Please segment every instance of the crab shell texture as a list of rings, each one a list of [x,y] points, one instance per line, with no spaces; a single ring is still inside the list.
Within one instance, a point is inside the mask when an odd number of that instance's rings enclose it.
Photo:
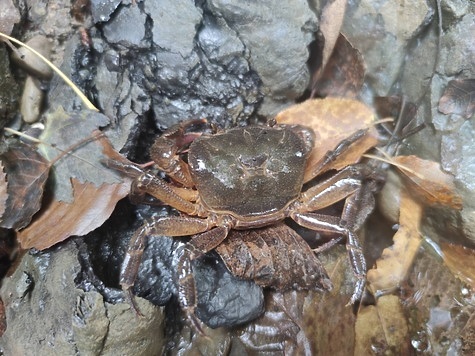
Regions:
[[[309,155],[314,144],[314,135],[312,130],[298,125],[280,125],[272,127],[251,126],[243,128],[236,128],[212,135],[204,135],[194,140],[189,148],[188,161],[193,179],[200,196],[201,202],[211,211],[232,215],[239,219],[249,219],[275,214],[285,208],[299,196],[302,187],[306,164]]]

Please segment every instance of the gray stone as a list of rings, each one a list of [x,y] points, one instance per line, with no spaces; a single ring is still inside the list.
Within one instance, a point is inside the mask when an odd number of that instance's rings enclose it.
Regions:
[[[161,1],[145,1],[144,6],[144,10],[151,18],[153,25],[152,30],[153,42],[163,50],[179,54],[184,57],[189,56],[193,49],[195,36],[198,25],[201,21],[202,17],[201,11],[196,7],[194,1],[190,0],[163,0]]]
[[[426,1],[405,2],[404,5],[396,1],[378,1],[364,0],[360,2],[349,3],[348,15],[345,19],[342,31],[349,40],[363,55],[367,69],[366,81],[369,85],[373,95],[382,96],[387,95],[398,77],[406,58],[406,51],[411,42],[430,21],[433,17],[434,11]]]
[[[9,355],[28,354],[46,355],[99,354],[129,354],[152,355],[159,354],[164,346],[164,340],[160,337],[163,333],[163,315],[161,309],[152,306],[147,302],[137,299],[141,310],[146,316],[139,319],[127,304],[112,304],[105,302],[103,298],[97,291],[80,289],[76,284],[84,276],[77,247],[71,240],[60,248],[34,255],[26,254],[12,275],[4,279],[0,293],[5,305],[6,321],[8,326],[0,342],[2,352]]]
[[[209,0],[208,5],[213,14],[218,18],[222,17],[230,28],[235,31],[238,37],[244,44],[249,54],[249,61],[252,69],[256,71],[263,83],[262,89],[266,100],[270,102],[260,109],[260,113],[267,116],[274,114],[280,109],[280,105],[274,106],[270,103],[277,102],[287,102],[298,98],[308,86],[309,74],[306,63],[308,59],[308,46],[313,39],[313,34],[317,27],[317,20],[315,15],[310,9],[307,1],[296,0],[277,3],[269,0],[257,2],[243,2],[231,4],[227,1],[215,0]]]
[[[138,6],[132,6],[119,8],[112,20],[108,22],[104,26],[103,32],[106,39],[109,43],[121,44],[130,48],[147,48],[150,44],[145,39],[145,23],[146,15],[142,12]]]
[[[32,75],[42,79],[52,79],[53,71],[43,60],[34,53],[25,47],[20,47],[17,51],[13,52],[12,58],[15,62],[17,64],[21,66]],[[52,49],[53,43],[45,37],[41,35],[37,35],[28,40],[26,44],[41,54],[47,59],[49,59]]]
[[[123,1],[121,0],[91,0],[90,2],[92,18],[94,23],[106,22],[110,19],[112,14]]]

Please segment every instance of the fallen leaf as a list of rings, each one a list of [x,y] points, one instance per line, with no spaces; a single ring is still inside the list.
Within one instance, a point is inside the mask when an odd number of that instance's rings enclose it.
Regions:
[[[73,193],[73,202],[69,203],[57,201],[53,201],[47,206],[43,207],[42,211],[38,214],[33,222],[26,228],[18,232],[18,239],[23,249],[35,248],[41,250],[48,248],[59,242],[64,240],[71,236],[82,236],[102,225],[110,216],[117,202],[128,194],[130,190],[130,180],[115,184],[104,184],[98,187],[91,183],[82,183],[75,179],[72,179]]]
[[[339,37],[341,28],[346,10],[346,0],[334,0],[326,3],[325,7],[323,8],[319,26],[319,30],[323,36],[324,40],[324,44],[322,53],[321,68],[314,76],[314,82],[318,81],[320,74],[325,67],[333,52],[336,43]]]
[[[456,209],[462,209],[463,205],[462,198],[456,192],[453,176],[441,170],[439,163],[422,159],[416,156],[411,155],[409,156],[399,156],[392,158],[396,163],[409,169],[400,169],[401,173],[409,180],[410,184],[406,186],[420,199],[422,203],[430,205],[439,204],[447,206]]]
[[[447,243],[441,243],[440,246],[442,250],[444,262],[454,275],[464,282],[471,286],[474,291],[475,289],[475,250],[469,248],[464,246]]]
[[[2,155],[1,159],[3,163],[7,180],[7,198],[5,210],[1,219],[0,227],[19,229],[24,227],[29,224],[33,215],[40,209],[44,186],[49,174],[49,163],[34,149],[29,145],[18,143]]]
[[[355,326],[355,355],[368,355],[373,354],[382,355],[386,354],[397,355],[408,355],[412,349],[410,342],[409,331],[406,318],[398,296],[386,295],[377,299],[376,305],[370,305],[361,307],[358,313]]]
[[[340,34],[334,48],[333,52],[326,65],[313,87],[314,88],[312,96],[326,97],[329,96],[355,98],[360,92],[364,82],[365,66],[363,58],[360,52],[350,44],[344,35]]]
[[[294,105],[279,113],[276,117],[277,122],[284,124],[299,124],[312,128],[316,136],[316,143],[309,159],[307,171],[304,178],[306,182],[310,180],[314,177],[314,171],[325,154],[334,149],[341,141],[350,136],[360,129],[370,129],[365,137],[352,145],[350,149],[333,162],[332,168],[338,170],[355,163],[359,161],[363,153],[375,146],[378,142],[378,134],[373,124],[374,120],[374,113],[368,106],[357,100],[341,98],[310,99],[300,104]]]
[[[402,191],[400,198],[401,203],[400,207],[399,228],[393,238],[394,244],[384,250],[381,256],[376,262],[376,267],[369,270],[367,274],[367,278],[368,286],[374,295],[378,295],[384,292],[391,291],[399,287],[405,279],[417,253],[422,240],[419,231],[419,226],[423,211],[422,206],[410,197],[406,192]]]
[[[53,165],[53,175],[55,180],[54,193],[54,199],[72,203],[72,196],[71,177],[81,182],[92,182],[97,187],[105,183],[120,183],[121,179],[115,171],[108,169],[102,165],[101,161],[104,157],[101,145],[97,143],[97,139],[91,134],[95,130],[108,124],[109,120],[105,115],[89,110],[71,113],[66,113],[60,106],[55,113],[48,115],[45,129],[40,137],[41,141],[48,144],[40,145],[40,151],[48,160],[53,161],[64,152],[68,152]]]
[[[457,114],[462,116],[466,119],[469,119],[475,113],[475,79],[456,79],[449,82],[441,98],[440,98],[438,107],[439,111],[445,114]]]

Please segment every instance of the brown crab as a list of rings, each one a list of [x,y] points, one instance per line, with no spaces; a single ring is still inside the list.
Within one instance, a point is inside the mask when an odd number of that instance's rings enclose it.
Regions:
[[[297,125],[278,125],[274,122],[264,126],[251,126],[200,134],[191,130],[196,124],[203,124],[205,120],[192,120],[177,125],[164,132],[152,146],[151,155],[156,164],[173,182],[169,182],[134,165],[127,166],[116,162],[114,167],[135,175],[133,191],[151,195],[179,211],[182,215],[157,218],[144,224],[132,238],[121,269],[120,283],[133,306],[132,288],[138,271],[147,235],[193,236],[187,244],[179,263],[179,301],[195,324],[194,313],[196,301],[191,261],[215,249],[220,254],[231,273],[239,277],[253,279],[259,284],[281,290],[292,288],[327,290],[331,289],[331,282],[316,256],[299,235],[294,232],[273,235],[270,229],[266,234],[266,239],[260,238],[257,233],[235,234],[226,239],[232,230],[248,230],[279,224],[288,217],[305,228],[336,233],[346,239],[348,253],[357,281],[350,303],[357,301],[361,296],[365,286],[366,266],[356,232],[371,209],[363,182],[369,175],[366,166],[355,163],[302,192],[303,179],[307,166],[307,159],[314,145],[314,135],[311,129]],[[339,144],[335,150],[328,153],[312,173],[314,177],[329,167],[334,159],[366,134],[366,130],[359,130]],[[346,199],[341,217],[320,215],[316,211]],[[287,266],[280,266],[278,261],[273,261],[273,256],[282,255],[282,247],[286,250]],[[293,270],[289,278],[283,280],[281,270]]]

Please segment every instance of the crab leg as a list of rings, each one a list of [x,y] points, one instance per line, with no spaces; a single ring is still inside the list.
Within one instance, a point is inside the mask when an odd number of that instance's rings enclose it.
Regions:
[[[295,210],[299,212],[304,212],[315,211],[324,208],[344,199],[355,192],[361,185],[361,181],[365,174],[365,167],[356,165],[347,167],[330,178],[309,189],[301,195],[300,204]]]
[[[173,187],[162,179],[144,171],[136,180],[132,188],[132,189],[142,193],[147,193],[176,209],[184,213],[191,215],[199,215],[200,209],[200,205],[189,201],[184,197],[180,196],[179,192]]]
[[[366,181],[358,191],[346,200],[342,215],[340,224],[347,229],[347,239],[346,246],[349,257],[357,282],[352,295],[348,304],[353,304],[358,300],[360,300],[364,291],[366,280],[367,267],[362,248],[358,238],[355,232],[360,229],[374,208],[375,204],[373,193],[376,181]]]
[[[346,246],[350,260],[357,282],[349,303],[353,304],[360,299],[364,290],[366,278],[366,264],[361,246],[356,232],[362,225],[374,207],[374,198],[372,193],[375,188],[376,181],[363,179],[368,176],[364,166],[349,166],[331,178],[311,188],[301,195],[300,205],[288,215],[301,226],[314,230],[338,233],[346,238]],[[328,206],[346,198],[341,218],[311,212]]]
[[[178,273],[178,298],[181,305],[187,316],[200,331],[199,323],[196,319],[195,310],[197,302],[196,287],[192,269],[191,261],[202,256],[216,247],[226,238],[230,229],[228,226],[219,226],[201,234],[194,236],[184,248],[183,254],[179,258],[177,269]]]
[[[145,246],[147,236],[152,235],[185,236],[199,233],[208,230],[211,224],[208,219],[202,219],[183,216],[185,217],[163,217],[147,222],[133,235],[131,239],[121,267],[119,283],[126,294],[126,298],[137,313],[140,314],[132,296],[132,288],[135,282]]]
[[[351,145],[364,137],[367,133],[369,129],[360,129],[355,132],[350,136],[345,139],[338,144],[334,150],[328,151],[325,155],[316,165],[313,171],[311,176],[314,177],[320,173],[329,169],[333,163],[337,158],[348,150]]]

